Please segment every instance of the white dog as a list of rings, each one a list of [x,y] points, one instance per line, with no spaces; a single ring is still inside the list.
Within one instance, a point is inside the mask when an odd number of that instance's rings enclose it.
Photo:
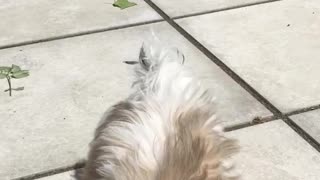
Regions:
[[[185,58],[177,51],[169,51],[164,49],[142,46],[139,59],[135,66],[136,79],[133,84],[134,92],[126,99],[113,106],[106,114],[98,126],[91,147],[86,165],[83,172],[82,180],[229,180],[238,178],[229,174],[233,168],[224,165],[225,160],[238,149],[236,141],[223,136],[222,128],[217,123],[213,106],[213,97],[208,90],[201,86],[199,79],[195,78],[183,64]]]

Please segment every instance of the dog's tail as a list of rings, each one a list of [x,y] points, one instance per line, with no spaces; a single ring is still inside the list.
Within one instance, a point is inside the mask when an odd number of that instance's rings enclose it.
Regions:
[[[150,94],[162,96],[164,98],[169,98],[172,96],[176,97],[179,94],[184,91],[191,82],[193,77],[190,73],[187,67],[184,66],[185,60],[185,55],[176,48],[169,48],[163,45],[157,41],[151,43],[144,43],[140,49],[139,58],[138,63],[135,69],[135,75],[136,77],[133,86],[144,95]]]

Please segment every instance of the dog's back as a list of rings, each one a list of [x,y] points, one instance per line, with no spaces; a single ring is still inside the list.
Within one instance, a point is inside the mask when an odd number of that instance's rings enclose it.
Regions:
[[[212,94],[201,86],[200,82],[183,66],[184,58],[179,52],[155,49],[148,47],[141,49],[139,60],[136,69],[136,80],[133,84],[135,91],[129,98],[115,105],[108,111],[96,130],[95,137],[91,144],[91,148],[84,172],[83,180],[210,180],[228,180],[237,178],[228,176],[229,168],[223,166],[223,161],[238,149],[234,141],[224,137],[221,129],[216,123],[214,112]]]

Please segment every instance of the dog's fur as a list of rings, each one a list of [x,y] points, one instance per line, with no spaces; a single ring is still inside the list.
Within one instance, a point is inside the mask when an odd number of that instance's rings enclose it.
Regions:
[[[228,175],[232,168],[224,166],[222,162],[239,149],[234,140],[223,137],[222,128],[217,125],[213,104],[213,96],[208,90],[202,87],[199,80],[193,76],[187,68],[183,66],[184,58],[177,50],[175,57],[170,56],[170,51],[144,46],[141,50],[138,64],[135,71],[136,79],[133,85],[135,92],[127,99],[113,106],[106,114],[98,126],[91,147],[82,180],[229,180],[238,178]]]

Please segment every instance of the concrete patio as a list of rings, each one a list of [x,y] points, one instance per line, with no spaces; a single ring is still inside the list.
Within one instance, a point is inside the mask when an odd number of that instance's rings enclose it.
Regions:
[[[121,62],[125,60],[134,60],[138,55],[140,46],[153,30],[162,41],[173,47],[178,47],[186,56],[186,65],[191,67],[198,76],[205,78],[205,83],[216,95],[216,105],[217,113],[227,131],[228,136],[238,139],[243,150],[235,158],[243,180],[320,180],[320,5],[320,0],[197,0],[176,1],[172,0],[131,0],[139,5],[123,10],[111,6],[114,0],[73,0],[65,1],[33,0],[25,1],[0,1],[0,66],[8,66],[16,64],[30,71],[30,76],[23,79],[13,80],[13,87],[25,86],[24,91],[14,91],[12,98],[4,91],[8,85],[4,78],[0,82],[0,179],[9,180],[29,180],[33,179],[50,180],[73,180],[74,170],[81,168],[84,164],[76,164],[85,158],[95,128],[102,115],[108,107],[127,96],[130,90],[131,74],[132,67]]]

